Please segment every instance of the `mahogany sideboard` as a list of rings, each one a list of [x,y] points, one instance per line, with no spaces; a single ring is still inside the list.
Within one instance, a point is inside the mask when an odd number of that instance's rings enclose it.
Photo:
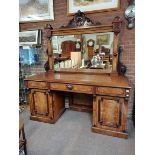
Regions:
[[[125,76],[117,75],[106,74],[102,75],[97,74],[93,75],[78,73],[56,73],[52,71],[47,72],[43,73],[29,77],[25,80],[25,84],[29,91],[30,112],[31,114],[30,119],[45,122],[51,123],[55,123],[57,119],[61,116],[65,109],[64,98],[64,92],[89,94],[93,96],[92,105],[93,103],[93,110],[92,131],[95,132],[100,133],[117,137],[124,138],[128,138],[127,125],[128,106],[128,102],[130,90],[130,88],[128,80]]]
[[[92,110],[93,115],[92,120],[92,131],[95,132],[122,138],[128,138],[127,126],[128,106],[128,102],[130,90],[128,79],[123,75],[126,70],[122,63],[119,62],[119,34],[121,30],[121,25],[122,21],[120,17],[116,16],[111,24],[103,25],[97,22],[96,23],[89,19],[85,14],[80,11],[72,18],[67,25],[54,30],[51,25],[47,24],[44,30],[44,35],[47,40],[47,52],[48,58],[45,69],[47,72],[32,76],[25,79],[25,84],[29,91],[30,112],[31,114],[30,119],[50,123],[55,123],[65,110],[65,94],[73,94],[71,101],[78,94],[87,94],[83,99],[83,103],[87,97],[89,98],[92,106],[91,105],[90,113]],[[66,35],[68,42],[72,36],[76,37],[76,41],[80,40],[81,45],[81,54],[87,53],[87,50],[92,52],[94,59],[96,55],[100,56],[103,53],[102,48],[103,43],[98,43],[97,39],[93,39],[96,44],[95,48],[90,47],[93,46],[85,41],[88,34],[91,39],[94,38],[91,34],[94,34],[95,38],[101,35],[109,34],[111,40],[111,44],[109,39],[108,49],[109,53],[108,63],[101,59],[102,61],[107,67],[99,69],[93,69],[88,65],[86,65],[87,69],[76,67],[70,67],[64,70],[64,66],[58,65],[61,68],[57,69],[55,68],[54,45],[54,38],[64,38]],[[88,57],[89,61],[93,64],[92,58]],[[83,55],[80,60],[87,60]],[[75,108],[73,104],[69,106]],[[73,40],[75,41],[75,37]],[[59,44],[55,44],[59,46]],[[87,44],[87,46],[83,45]]]

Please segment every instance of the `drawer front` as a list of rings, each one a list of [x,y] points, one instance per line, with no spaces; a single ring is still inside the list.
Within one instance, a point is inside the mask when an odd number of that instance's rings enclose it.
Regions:
[[[50,84],[50,88],[54,90],[69,91],[73,92],[86,93],[92,94],[93,92],[93,87],[89,86],[80,85],[68,84],[52,83]]]
[[[118,88],[114,88],[102,87],[97,87],[96,90],[96,94],[101,94],[105,95],[103,94],[108,95],[118,95],[125,96],[125,89]]]
[[[46,89],[47,87],[47,83],[45,82],[41,82],[29,81],[28,83],[28,87],[31,88],[37,88]]]

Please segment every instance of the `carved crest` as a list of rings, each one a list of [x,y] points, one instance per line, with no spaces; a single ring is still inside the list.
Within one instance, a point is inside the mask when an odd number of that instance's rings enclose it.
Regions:
[[[118,16],[116,16],[113,21],[112,23],[113,27],[113,31],[115,34],[116,36],[119,32],[120,33],[122,21],[120,17]]]
[[[89,20],[91,19],[87,17],[84,13],[79,10],[75,15],[73,18],[74,19],[71,19],[67,25],[68,26],[63,26],[60,28],[70,28],[77,27],[88,26],[99,25],[102,23],[98,23],[100,22],[94,24],[92,20]]]

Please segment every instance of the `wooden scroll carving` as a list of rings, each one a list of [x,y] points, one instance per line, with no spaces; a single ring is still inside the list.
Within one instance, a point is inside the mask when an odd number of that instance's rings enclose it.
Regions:
[[[116,16],[113,21],[112,23],[113,31],[115,34],[116,35],[118,35],[119,32],[120,34],[122,21],[121,18],[118,16]]]
[[[51,25],[50,24],[46,24],[44,31],[45,31],[45,37],[48,39],[50,39],[52,35],[52,31],[51,30],[53,29]]]
[[[68,26],[61,26],[61,28],[71,28],[85,26],[93,26],[102,24],[98,22],[96,23],[95,23],[82,12],[79,10],[75,15],[73,18],[74,19],[71,19],[67,25]]]
[[[44,65],[45,70],[47,71],[51,69],[53,69],[53,61],[52,56],[53,54],[51,41],[52,31],[53,28],[52,27],[50,24],[46,24],[44,31],[45,31],[45,36],[47,39],[47,47],[48,47],[46,52],[48,56],[48,60],[47,61]]]

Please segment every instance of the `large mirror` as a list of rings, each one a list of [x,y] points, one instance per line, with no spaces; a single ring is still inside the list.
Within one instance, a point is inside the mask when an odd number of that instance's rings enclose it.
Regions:
[[[112,69],[112,62],[114,42],[114,33],[112,32],[108,32],[104,33],[98,33],[70,35],[58,35],[52,36],[52,43],[54,59],[54,68],[56,71],[61,70],[69,69],[74,70],[86,70],[84,69],[91,70],[107,70],[111,71]]]

